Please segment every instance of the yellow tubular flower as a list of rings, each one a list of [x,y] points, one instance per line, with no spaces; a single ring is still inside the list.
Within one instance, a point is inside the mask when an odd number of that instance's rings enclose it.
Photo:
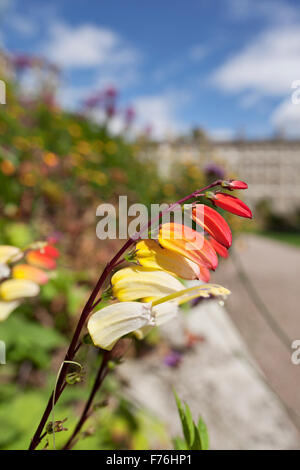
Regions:
[[[138,338],[142,338],[146,334],[155,326],[160,325],[172,319],[177,315],[178,309],[178,304],[188,301],[196,297],[208,297],[210,296],[223,297],[230,294],[230,291],[220,286],[212,284],[196,286],[178,291],[156,300],[152,303],[132,302],[124,302],[113,304],[98,311],[92,314],[87,325],[89,333],[95,345],[107,350],[111,350],[115,343],[123,336],[129,333],[134,333]]]
[[[39,292],[40,288],[35,282],[28,280],[15,279],[11,279],[3,282],[0,286],[0,297],[5,300],[8,301],[16,300],[20,298],[27,297],[31,297],[36,296]]]
[[[113,289],[113,295],[121,301],[121,302],[142,299],[154,299],[163,297],[167,295],[181,290],[183,286],[181,282],[170,274],[163,271],[153,270],[137,266],[132,267],[128,267],[120,270],[113,275],[111,281]]]
[[[12,312],[14,310],[20,305],[20,302],[18,301],[9,301],[11,302],[0,301],[0,322],[6,320],[8,317]]]
[[[182,255],[170,250],[166,248],[162,248],[156,241],[149,239],[138,242],[136,246],[137,253],[136,254],[136,258],[141,265],[146,268],[162,270],[181,278],[190,280],[197,279],[201,276],[200,267],[195,263]]]
[[[23,257],[23,252],[18,248],[14,246],[6,245],[0,245],[0,263],[13,262],[18,260]]]

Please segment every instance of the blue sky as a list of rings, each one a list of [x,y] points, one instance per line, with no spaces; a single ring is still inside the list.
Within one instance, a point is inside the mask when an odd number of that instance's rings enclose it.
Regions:
[[[300,78],[300,3],[296,0],[167,0],[162,1],[130,0],[53,0],[49,3],[44,0],[0,0],[1,28],[1,44],[11,53],[28,53],[44,56],[60,66],[63,72],[60,96],[65,106],[75,108],[83,98],[107,85],[115,85],[120,91],[119,107],[133,105],[137,112],[136,126],[140,128],[150,123],[157,137],[184,132],[195,126],[200,126],[217,139],[228,139],[242,133],[249,137],[261,138],[273,135],[276,129],[291,137],[300,137],[300,105],[292,104],[292,82]],[[116,132],[121,125],[117,117],[114,126]]]

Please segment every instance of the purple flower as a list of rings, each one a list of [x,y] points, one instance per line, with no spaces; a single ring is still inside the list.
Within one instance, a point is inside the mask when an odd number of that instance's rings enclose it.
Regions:
[[[182,359],[182,354],[179,352],[175,350],[172,350],[164,357],[163,362],[166,366],[174,368],[178,366],[180,363]]]
[[[217,178],[222,179],[225,177],[225,169],[220,166],[214,163],[210,163],[204,166],[204,173],[208,176],[212,176]]]

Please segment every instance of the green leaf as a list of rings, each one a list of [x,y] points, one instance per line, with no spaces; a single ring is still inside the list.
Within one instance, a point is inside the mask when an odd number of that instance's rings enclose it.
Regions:
[[[185,404],[185,409],[183,406],[174,389],[174,394],[179,414],[182,426],[183,433],[188,447],[190,447],[193,443],[195,435],[193,419],[192,418],[191,412],[187,404]]]
[[[191,446],[190,450],[203,450],[202,447],[201,443],[201,439],[199,431],[195,424],[194,425],[195,435],[195,439],[192,446]]]
[[[0,331],[1,339],[5,342],[7,350],[7,362],[10,363],[21,362],[25,360],[29,360],[36,366],[41,368],[47,366],[49,362],[49,354],[53,349],[63,345],[65,341],[61,334],[50,328],[47,328],[37,323],[28,320],[21,315],[19,311],[15,311],[5,322],[1,323],[1,329]]]
[[[192,447],[195,437],[195,428],[192,415],[190,409],[186,403],[185,404],[185,419],[188,430],[189,438],[188,443],[189,447]]]
[[[196,429],[198,430],[200,437],[201,442],[201,446],[202,450],[208,450],[209,448],[209,436],[206,424],[205,423],[201,417],[200,417],[198,421],[198,425]]]
[[[173,442],[174,442],[174,448],[177,450],[181,450],[185,449],[192,450],[207,450],[209,447],[209,438],[207,428],[202,418],[200,416],[197,426],[194,421],[189,407],[186,403],[182,404],[174,389],[174,394],[178,410],[182,426],[185,442],[180,438],[176,437]]]
[[[188,448],[185,442],[182,438],[178,437],[175,437],[173,440],[174,451],[175,450],[188,450]]]

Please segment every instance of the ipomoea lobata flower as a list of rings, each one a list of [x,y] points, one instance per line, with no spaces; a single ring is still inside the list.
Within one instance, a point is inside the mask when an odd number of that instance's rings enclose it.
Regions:
[[[22,250],[14,246],[6,245],[0,245],[0,263],[5,263],[14,262],[22,258],[23,254]]]
[[[19,299],[25,297],[32,297],[38,294],[40,289],[38,285],[34,282],[30,280],[10,279],[5,281],[0,284],[0,296],[3,300],[10,301]]]
[[[3,263],[0,263],[0,280],[2,280],[9,277],[10,273],[10,268],[7,264]]]
[[[229,295],[230,291],[218,285],[212,284],[205,284],[192,287],[170,294],[151,303],[139,302],[124,302],[113,304],[98,311],[92,314],[87,325],[89,333],[95,345],[103,349],[111,350],[115,343],[123,336],[130,333],[135,333],[139,337],[143,337],[151,328],[164,323],[174,318],[177,314],[179,305],[192,299],[198,297],[202,297],[219,296],[223,297]]]
[[[141,299],[147,300],[155,298],[160,298],[170,294],[181,290],[183,286],[181,282],[170,274],[166,272],[159,270],[148,269],[140,266],[132,266],[121,269],[112,276],[111,282],[113,290],[113,295],[121,301],[129,301]]]
[[[206,205],[202,204],[197,204],[192,210],[192,219],[206,231],[209,234],[220,243],[229,248],[232,243],[232,234],[229,226],[225,219],[214,209]]]
[[[177,253],[166,248],[162,248],[155,240],[147,239],[148,240],[143,240],[137,243],[135,258],[145,268],[157,270],[162,270],[179,277],[183,279],[191,280],[196,279],[202,279],[201,267],[189,259]]]
[[[12,277],[15,279],[21,279],[30,280],[35,282],[40,285],[46,284],[48,282],[49,278],[48,274],[42,270],[34,266],[31,266],[27,264],[20,264],[15,266],[14,266],[12,270]]]
[[[151,307],[151,303],[127,302],[113,304],[94,313],[89,319],[87,327],[91,337],[95,345],[108,350],[112,349],[116,341],[123,336],[129,333],[147,326],[155,325]]]
[[[51,270],[56,268],[56,262],[53,256],[50,256],[43,252],[43,248],[42,250],[37,250],[29,251],[26,256],[26,259],[28,263],[36,267]]]
[[[229,252],[227,248],[212,237],[209,237],[209,240],[212,245],[219,256],[226,258],[229,256]]]
[[[205,194],[207,198],[211,200],[213,204],[225,210],[241,217],[252,218],[252,213],[249,207],[242,201],[238,198],[229,194],[220,192],[216,193],[209,191],[208,190]]]
[[[11,313],[19,306],[21,302],[17,300],[13,300],[15,301],[0,301],[0,322],[6,320]]]
[[[245,182],[238,180],[231,180],[227,181],[223,181],[221,184],[221,186],[227,189],[232,190],[243,190],[248,188],[247,182],[246,184]]]
[[[205,238],[202,233],[196,231],[187,226],[175,223],[162,224],[159,234],[159,243],[164,247],[168,249],[184,256],[200,266],[204,266],[209,269],[216,269],[218,263],[218,259],[215,251],[209,242]]]

